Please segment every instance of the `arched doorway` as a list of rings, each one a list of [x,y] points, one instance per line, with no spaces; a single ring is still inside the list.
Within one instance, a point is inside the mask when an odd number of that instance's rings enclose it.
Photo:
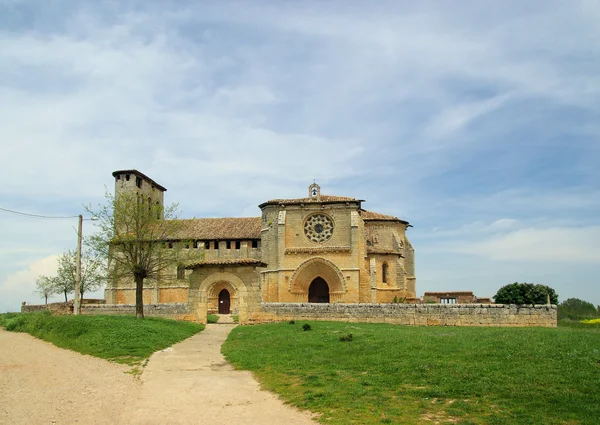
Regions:
[[[226,289],[222,289],[219,293],[218,300],[219,298],[219,306],[218,308],[219,314],[230,314],[230,293]]]
[[[311,282],[308,293],[308,303],[330,303],[329,287],[326,281],[322,277],[317,277]]]

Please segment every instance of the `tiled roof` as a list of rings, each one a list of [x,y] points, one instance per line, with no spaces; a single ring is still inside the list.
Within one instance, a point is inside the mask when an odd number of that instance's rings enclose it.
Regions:
[[[205,260],[189,264],[184,268],[188,269],[192,269],[197,267],[219,265],[244,265],[267,266],[261,260],[248,258],[243,258],[241,259],[221,259]]]
[[[243,218],[203,218],[191,219],[171,220],[176,228],[171,238],[175,239],[221,240],[234,239],[259,239],[262,226],[261,217],[245,217]]]
[[[128,170],[119,170],[115,171],[112,173],[113,177],[117,177],[117,175],[122,174],[133,174],[139,177],[148,181],[153,185],[160,190],[164,192],[168,190],[167,189],[161,185],[159,184],[149,177],[135,169],[132,169]]]
[[[350,202],[362,202],[364,201],[355,198],[347,197],[324,195],[322,195],[318,198],[308,198],[286,199],[276,199],[270,200],[258,206],[261,208],[264,206],[274,204],[278,205],[281,204],[287,205],[292,204],[315,203],[327,203]]]
[[[392,255],[397,255],[403,257],[401,253],[402,252],[391,250],[379,249],[371,247],[367,247],[367,253],[370,254]]]
[[[362,218],[366,221],[397,221],[405,224],[409,223],[394,216],[374,212],[360,209],[360,213]]]

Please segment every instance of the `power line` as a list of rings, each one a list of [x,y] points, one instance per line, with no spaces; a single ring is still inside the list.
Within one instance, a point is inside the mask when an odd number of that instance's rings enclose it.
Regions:
[[[0,207],[0,210],[18,215],[35,218],[46,219],[70,219],[79,217],[77,215],[73,216],[50,216],[33,214],[16,211]]]

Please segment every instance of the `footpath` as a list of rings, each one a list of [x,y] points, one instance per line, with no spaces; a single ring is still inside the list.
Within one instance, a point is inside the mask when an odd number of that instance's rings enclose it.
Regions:
[[[211,324],[198,334],[169,348],[153,354],[140,378],[127,374],[128,367],[59,348],[25,334],[8,332],[0,328],[0,423],[13,424],[174,424],[228,425],[233,424],[280,424],[293,425],[314,424],[311,414],[286,405],[270,392],[262,391],[250,372],[234,370],[220,353],[220,347],[235,324]]]

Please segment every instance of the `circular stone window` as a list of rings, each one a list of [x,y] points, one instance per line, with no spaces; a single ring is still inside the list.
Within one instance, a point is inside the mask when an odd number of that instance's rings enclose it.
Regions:
[[[307,218],[304,224],[304,232],[307,238],[313,242],[320,243],[328,241],[332,237],[334,228],[333,221],[327,216],[323,214],[316,214]]]

